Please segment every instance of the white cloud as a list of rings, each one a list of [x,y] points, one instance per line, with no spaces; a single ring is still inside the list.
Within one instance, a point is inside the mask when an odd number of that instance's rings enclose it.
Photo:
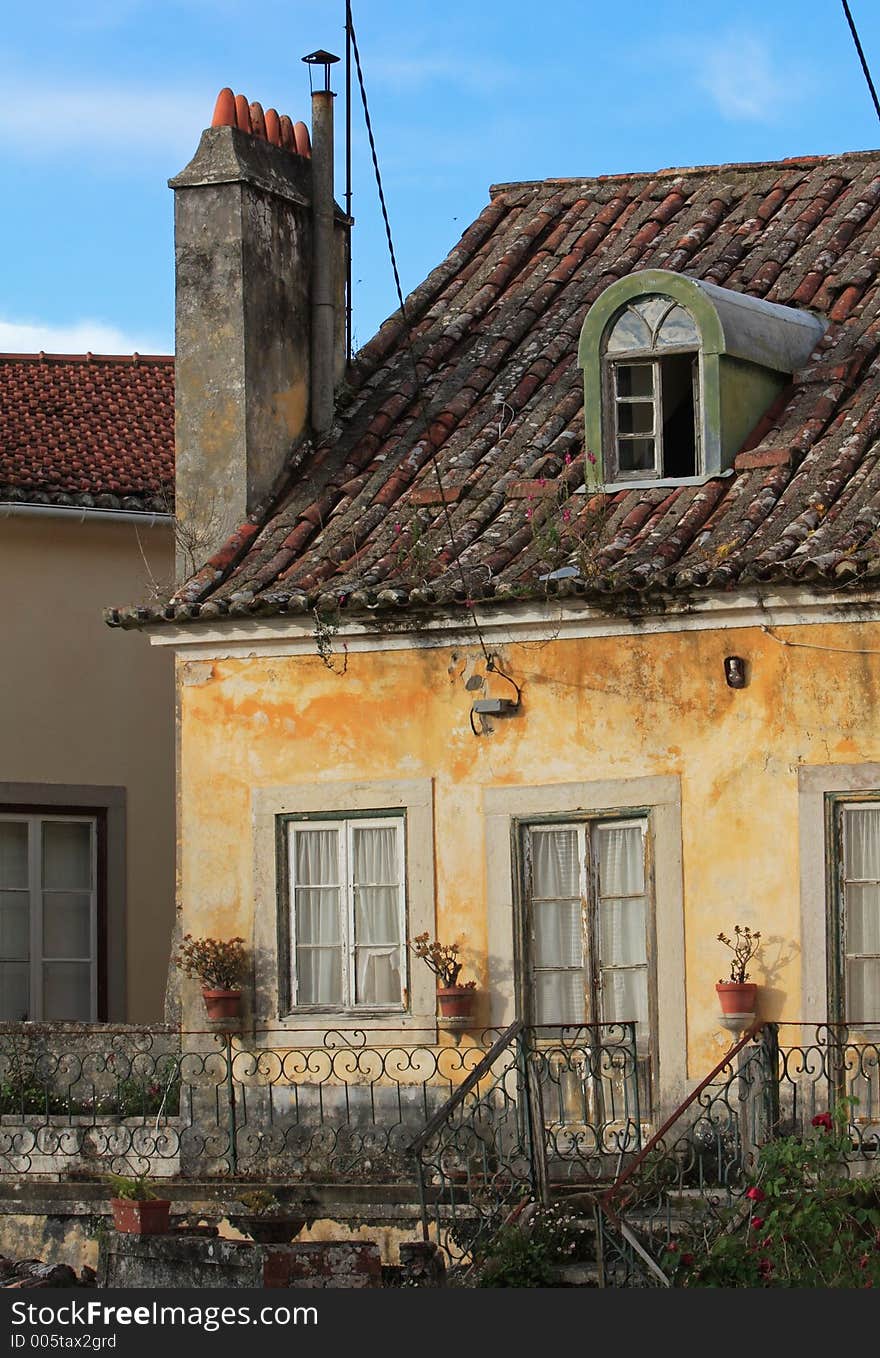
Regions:
[[[773,51],[767,40],[743,31],[728,29],[693,46],[698,87],[710,96],[722,116],[732,121],[774,121],[791,105],[800,101],[811,86],[810,77],[785,57]]]
[[[0,82],[8,100],[0,126],[0,145],[7,153],[56,158],[74,149],[101,154],[123,152],[134,166],[143,155],[172,156],[182,161],[194,153],[200,131],[211,123],[215,90],[204,89],[197,93],[183,88],[85,83],[39,82],[0,69]],[[34,128],[46,129],[45,135],[34,135]]]
[[[149,354],[170,352],[168,346],[157,337],[138,332],[125,332],[109,324],[95,320],[84,319],[69,325],[61,325],[31,320],[14,320],[0,316],[0,352],[11,353],[72,353],[129,354],[135,352]]]
[[[430,86],[442,85],[446,88],[489,93],[509,85],[521,78],[516,70],[509,64],[490,59],[469,59],[456,55],[433,54],[403,58],[375,56],[365,61],[365,78],[368,82],[368,93],[380,83],[398,93],[412,93]]]

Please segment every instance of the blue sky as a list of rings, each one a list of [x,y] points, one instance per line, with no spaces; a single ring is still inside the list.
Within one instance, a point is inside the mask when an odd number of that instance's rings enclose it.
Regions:
[[[723,7],[684,0],[544,0],[354,0],[354,13],[404,287],[410,289],[443,257],[487,200],[489,183],[863,149],[880,145],[878,123],[838,0],[729,0]],[[173,342],[173,197],[165,182],[189,161],[223,84],[308,122],[308,72],[298,59],[318,46],[343,53],[343,0],[44,0],[4,6],[0,58],[4,111],[0,123],[2,289],[0,293],[0,351],[169,352]],[[354,328],[356,344],[365,342],[396,303],[359,106],[354,108]],[[880,7],[875,0],[849,0],[876,80],[880,84]]]

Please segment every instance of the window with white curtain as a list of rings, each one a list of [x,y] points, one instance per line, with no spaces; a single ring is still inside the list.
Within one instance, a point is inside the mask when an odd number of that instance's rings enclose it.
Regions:
[[[835,937],[831,991],[836,1020],[871,1026],[880,1026],[880,801],[839,801],[836,808],[837,902]]]
[[[0,815],[0,1018],[7,1020],[94,1020],[98,1018],[98,921],[97,817],[88,816],[19,814]]]
[[[525,827],[525,941],[527,1000],[530,1021],[538,1025],[635,1022],[638,1042],[646,1047],[649,1036],[649,986],[648,935],[650,916],[649,888],[646,870],[646,820],[633,818],[535,824]]]
[[[362,817],[287,822],[287,870],[290,898],[290,998],[294,1008],[398,1010],[404,1007],[406,984],[404,857],[404,820],[402,816]]]

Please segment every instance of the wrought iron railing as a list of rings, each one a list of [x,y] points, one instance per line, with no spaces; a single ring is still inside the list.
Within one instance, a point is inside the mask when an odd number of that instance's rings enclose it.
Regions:
[[[880,1148],[880,1101],[877,1097],[880,1047],[864,1033],[866,1025],[763,1024],[744,1036],[634,1157],[599,1201],[600,1254],[605,1285],[669,1285],[659,1262],[689,1245],[707,1246],[718,1231],[729,1228],[746,1209],[741,1197],[762,1145],[779,1136],[810,1136],[814,1118],[843,1108],[850,1148],[847,1168],[869,1164]]]
[[[454,1264],[462,1266],[480,1259],[506,1221],[529,1196],[545,1204],[560,1183],[586,1185],[611,1181],[624,1153],[639,1148],[643,1133],[640,1081],[645,1073],[637,1054],[634,1024],[528,1028],[519,1020],[512,1024],[410,1145],[416,1162],[425,1239],[436,1238]]]
[[[517,1022],[503,1034],[494,1029],[458,1045],[368,1043],[364,1034],[327,1032],[320,1047],[299,1047],[290,1031],[266,1029],[242,1034],[180,1032],[167,1025],[147,1028],[74,1025],[0,1024],[0,1175],[96,1178],[109,1171],[198,1179],[237,1177],[316,1183],[395,1184],[422,1204],[423,1232],[443,1244],[452,1260],[473,1259],[525,1196],[545,1202],[558,1191],[588,1190],[601,1198],[599,1241],[603,1272],[610,1284],[656,1274],[665,1246],[688,1230],[706,1231],[733,1210],[760,1145],[775,1135],[809,1133],[812,1118],[850,1097],[849,1127],[853,1158],[880,1155],[880,1030],[803,1024],[765,1025],[736,1046],[658,1130],[650,1099],[651,1072],[631,1024],[534,1029]]]
[[[404,1148],[483,1058],[494,1034],[485,1034],[481,1045],[367,1045],[364,1034],[327,1032],[320,1047],[299,1047],[290,1032],[263,1030],[240,1037],[221,1033],[179,1033],[160,1027],[150,1029],[0,1024],[0,1173],[20,1175],[149,1171],[153,1175],[271,1177],[309,1181],[414,1182],[412,1161]]]

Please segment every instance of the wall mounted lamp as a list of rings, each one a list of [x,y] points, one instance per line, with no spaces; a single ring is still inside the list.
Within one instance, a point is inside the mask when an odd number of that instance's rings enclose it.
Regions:
[[[475,716],[480,715],[507,716],[514,715],[521,707],[521,687],[512,679],[498,668],[493,658],[489,657],[486,664],[487,673],[495,673],[513,687],[516,695],[515,699],[503,697],[497,697],[478,699],[472,704],[470,712],[470,723],[473,734],[477,736],[481,734],[475,723]]]

